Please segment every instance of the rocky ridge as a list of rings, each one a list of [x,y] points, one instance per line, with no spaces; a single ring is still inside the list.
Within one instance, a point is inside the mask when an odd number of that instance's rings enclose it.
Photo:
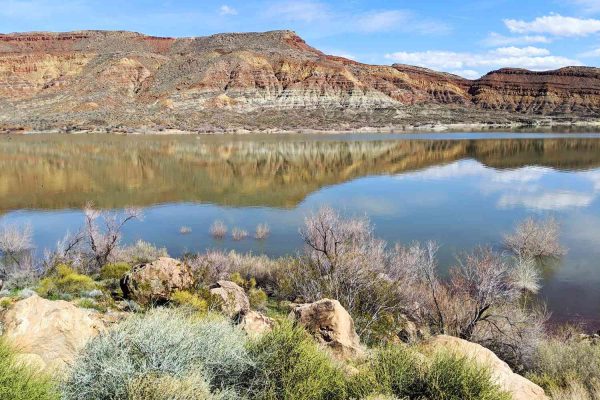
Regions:
[[[595,119],[600,111],[600,68],[572,67],[546,72],[506,69],[495,71],[473,81],[449,74],[406,65],[376,66],[327,55],[312,47],[292,31],[223,34],[192,38],[163,38],[122,31],[83,31],[64,33],[25,33],[0,35],[0,131],[67,129],[177,129],[199,131],[277,129],[345,129],[451,123],[507,124],[557,121],[568,122]]]

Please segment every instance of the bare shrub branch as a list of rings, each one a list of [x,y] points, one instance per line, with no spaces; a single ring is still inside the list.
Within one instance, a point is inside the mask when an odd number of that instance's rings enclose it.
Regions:
[[[105,212],[94,209],[92,204],[88,203],[84,209],[84,216],[85,220],[83,229],[84,233],[84,238],[93,258],[93,266],[98,269],[112,260],[111,258],[119,247],[122,236],[122,228],[129,222],[133,220],[138,220],[142,218],[142,213],[140,209],[136,208],[126,208],[122,214],[118,213]],[[102,224],[98,223],[102,220]]]
[[[354,317],[359,333],[368,341],[367,334],[387,319],[394,320],[403,308],[402,297],[396,277],[396,273],[390,270],[389,254],[385,251],[386,243],[375,237],[369,220],[365,218],[344,219],[335,211],[327,206],[305,219],[305,226],[300,232],[305,244],[304,256],[293,271],[295,293],[306,301],[314,301],[327,297],[337,299]]]
[[[237,227],[234,227],[232,231],[232,239],[236,241],[239,241],[244,239],[248,237],[248,233],[247,231]]]
[[[258,240],[263,240],[267,238],[270,234],[270,227],[265,223],[261,224],[258,224],[256,228],[254,237]]]
[[[35,265],[35,261],[33,252],[34,248],[32,240],[32,229],[30,225],[19,227],[15,225],[0,226],[0,287],[9,288],[26,287],[37,280],[38,276],[38,270]]]
[[[210,234],[216,239],[222,239],[226,236],[228,229],[227,231],[227,227],[222,220],[218,220],[214,222],[213,223],[209,230]]]
[[[546,220],[535,220],[532,218],[528,218],[517,226],[515,230],[512,234],[505,235],[504,239],[504,243],[507,249],[511,251],[518,257],[525,259],[544,257],[549,257],[558,258],[566,254],[566,249],[560,245],[560,232],[559,225],[553,217]]]

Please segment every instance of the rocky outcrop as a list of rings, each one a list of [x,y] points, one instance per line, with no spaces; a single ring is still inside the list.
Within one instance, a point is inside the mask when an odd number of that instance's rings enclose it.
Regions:
[[[270,332],[274,328],[275,324],[274,320],[258,312],[251,310],[244,314],[239,325],[250,337],[257,337],[265,333]]]
[[[519,69],[503,69],[491,72],[480,79],[472,83],[469,89],[472,103],[480,108],[530,114],[563,114],[576,113],[582,115],[597,115],[600,108],[600,68],[573,67],[559,69],[558,71],[535,72]]]
[[[89,340],[104,330],[104,324],[94,312],[79,308],[66,301],[50,301],[33,294],[30,298],[16,302],[1,318],[3,329],[3,336],[21,353],[19,359],[25,363],[47,370],[58,371],[71,363],[76,355],[86,344]]]
[[[178,290],[187,290],[193,287],[194,279],[190,267],[181,261],[166,257],[162,257],[155,261],[137,265],[120,280],[120,285],[125,297],[134,301],[142,305],[159,304],[167,302],[169,300],[172,293]]]
[[[493,380],[504,390],[508,392],[512,395],[513,400],[548,400],[542,388],[523,377],[513,372],[509,366],[501,360],[491,351],[478,344],[470,342],[454,337],[444,335],[440,335],[428,340],[425,344],[425,348],[432,351],[445,351],[453,353],[459,356],[468,358],[472,360],[478,365],[489,369]]]
[[[334,355],[342,359],[353,357],[362,354],[364,350],[360,343],[360,340],[355,330],[353,319],[337,300],[323,299],[316,302],[307,304],[303,304],[295,306],[289,317],[297,323],[301,325],[321,344],[331,350]]]
[[[231,281],[219,280],[216,285],[209,290],[211,294],[218,297],[221,301],[222,311],[230,317],[233,318],[241,318],[250,311],[250,302],[243,288]]]
[[[478,80],[472,81],[453,75],[405,65],[382,66],[362,64],[340,57],[329,56],[312,47],[292,31],[237,34],[220,34],[204,37],[178,39],[153,37],[130,32],[84,31],[65,33],[31,33],[0,35],[0,130],[71,129],[64,121],[83,129],[96,127],[109,128],[116,126],[162,128],[166,127],[191,130],[278,128],[330,128],[334,126],[397,126],[445,121],[465,122],[516,121],[515,115],[549,115],[597,117],[600,111],[599,70],[595,68],[574,67],[541,73],[510,69],[493,72]]]

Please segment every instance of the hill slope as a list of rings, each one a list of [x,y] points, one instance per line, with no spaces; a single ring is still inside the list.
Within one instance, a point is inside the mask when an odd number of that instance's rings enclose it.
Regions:
[[[404,65],[380,66],[362,64],[344,58],[329,56],[311,47],[292,31],[216,35],[196,38],[163,38],[122,31],[83,31],[67,33],[29,33],[0,35],[0,129],[31,129],[117,127],[172,128],[207,131],[226,128],[268,129],[345,129],[367,126],[395,126],[459,122],[503,123],[514,121],[529,122],[548,118],[565,120],[593,118],[600,116],[600,68],[571,67],[547,72],[506,69],[492,72],[474,82],[454,75]]]

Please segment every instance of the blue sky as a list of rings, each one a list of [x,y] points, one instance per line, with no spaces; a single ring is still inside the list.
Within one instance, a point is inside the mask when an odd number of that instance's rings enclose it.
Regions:
[[[293,29],[310,44],[330,54],[341,55],[363,62],[379,64],[407,63],[455,73],[468,77],[475,77],[502,66],[519,67],[537,70],[552,69],[567,65],[583,65],[598,66],[600,62],[600,0],[456,0],[422,1],[302,0],[295,1],[253,0],[186,0],[178,1],[156,0],[0,0],[0,33],[37,30],[66,31],[84,29],[110,29],[129,30],[164,36],[200,36],[223,32],[262,31],[280,29]]]

